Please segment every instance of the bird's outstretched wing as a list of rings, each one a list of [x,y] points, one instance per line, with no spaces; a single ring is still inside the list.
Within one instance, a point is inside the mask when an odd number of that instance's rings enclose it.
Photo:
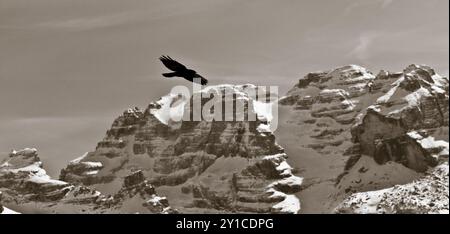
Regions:
[[[159,58],[164,65],[169,69],[173,71],[178,72],[183,71],[187,69],[184,65],[174,60],[168,56],[162,56]]]

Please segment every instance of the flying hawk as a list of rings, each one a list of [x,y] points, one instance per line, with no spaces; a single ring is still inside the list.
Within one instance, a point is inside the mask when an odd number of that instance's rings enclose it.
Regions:
[[[201,76],[194,70],[188,69],[182,64],[174,60],[168,56],[162,56],[159,58],[164,65],[169,69],[173,71],[174,72],[167,73],[163,73],[162,75],[169,78],[172,77],[183,77],[183,78],[192,82],[196,82],[196,83],[200,82],[201,85],[206,85],[208,82],[208,80]]]

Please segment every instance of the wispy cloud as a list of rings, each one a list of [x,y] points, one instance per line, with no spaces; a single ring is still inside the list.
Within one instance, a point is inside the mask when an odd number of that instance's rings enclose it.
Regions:
[[[58,17],[53,19],[48,19],[45,21],[31,22],[23,21],[7,24],[0,24],[0,29],[41,29],[64,30],[82,31],[108,27],[118,26],[130,23],[163,19],[181,15],[192,14],[198,14],[204,11],[208,11],[212,8],[220,9],[222,7],[226,4],[230,5],[235,1],[219,1],[211,3],[205,0],[196,2],[175,1],[164,4],[153,5],[147,4],[143,4],[131,9],[118,12],[109,12],[102,15],[80,15],[70,18],[65,17],[65,18]]]
[[[370,49],[374,41],[379,36],[379,32],[365,32],[360,35],[358,39],[355,47],[349,52],[348,56],[350,57],[354,57],[360,60],[367,60],[370,56]]]
[[[134,21],[141,18],[141,14],[136,14],[138,13],[133,11],[131,12],[125,12],[108,15],[89,17],[71,18],[73,19],[58,20],[48,21],[39,23],[35,26],[39,28],[54,29],[84,30],[88,30],[93,29],[114,26],[121,25],[131,21]]]
[[[393,0],[381,0],[382,2],[381,6],[382,8],[386,8],[392,4],[393,2]]]
[[[349,4],[344,10],[344,15],[347,15],[360,8],[370,6],[378,6],[382,8],[383,9],[388,7],[395,1],[393,0],[359,0]]]

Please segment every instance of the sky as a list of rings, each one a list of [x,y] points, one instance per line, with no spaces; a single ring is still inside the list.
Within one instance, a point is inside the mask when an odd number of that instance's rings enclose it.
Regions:
[[[160,74],[167,71],[157,59],[166,54],[196,70],[213,84],[229,83],[233,84],[250,83],[258,85],[278,85],[281,92],[287,92],[305,73],[351,64],[361,65],[376,73],[381,69],[400,71],[408,65],[414,63],[431,65],[438,73],[449,76],[449,0],[202,0],[28,0],[0,0],[0,152],[27,147],[36,147],[47,171],[54,176],[69,160],[95,149],[96,143],[102,139],[113,120],[127,108],[136,106],[144,108],[151,102],[168,93],[173,86],[187,83],[181,79],[163,79]]]

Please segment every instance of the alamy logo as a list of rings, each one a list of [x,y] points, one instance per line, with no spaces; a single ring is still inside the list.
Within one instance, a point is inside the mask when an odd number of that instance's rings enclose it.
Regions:
[[[175,97],[167,104],[171,106],[167,110],[169,119],[176,122],[181,120],[186,121],[227,121],[231,122],[246,121],[259,121],[265,131],[275,131],[278,125],[278,86],[231,85],[207,86],[202,86],[194,82],[192,88],[192,96],[190,87],[184,86],[177,86],[173,87],[170,93],[170,97]]]

